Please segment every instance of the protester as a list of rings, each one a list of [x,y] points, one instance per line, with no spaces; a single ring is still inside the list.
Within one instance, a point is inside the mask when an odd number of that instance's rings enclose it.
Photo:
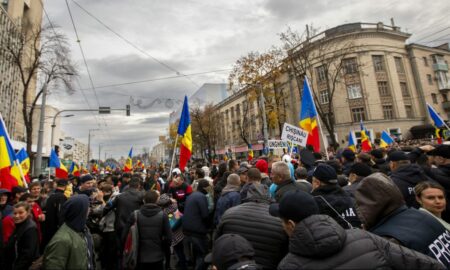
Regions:
[[[345,149],[341,154],[340,159],[343,169],[343,174],[347,176],[349,176],[350,169],[353,164],[354,164],[355,158],[355,154],[352,150],[348,149]]]
[[[302,190],[309,193],[312,191],[312,187],[311,183],[307,181],[308,173],[305,167],[298,167],[295,171],[294,173],[297,185],[298,187],[299,185],[300,190]]]
[[[264,159],[260,159],[256,162],[255,166],[261,173],[261,183],[267,186],[269,188],[272,183],[272,182],[269,177],[268,163]]]
[[[416,199],[420,206],[419,210],[421,210],[433,216],[450,232],[450,225],[442,219],[442,213],[446,208],[446,202],[445,191],[443,187],[437,183],[431,182],[425,181],[427,182],[421,182],[415,186],[414,191],[416,195]]]
[[[91,270],[95,269],[95,259],[93,239],[86,225],[89,208],[89,198],[83,194],[72,196],[63,206],[63,217],[64,223],[58,230],[45,249],[43,257],[43,269],[84,269]]]
[[[80,177],[80,185],[74,189],[74,194],[84,194],[88,196],[90,196],[90,191],[94,186],[95,182],[96,182],[94,178],[91,174],[86,174]]]
[[[297,190],[301,188],[291,179],[291,175],[290,170],[288,166],[285,162],[281,161],[279,161],[272,164],[272,166],[271,175],[273,183],[277,185],[277,187],[275,191],[275,200],[278,202],[286,192],[293,190]]]
[[[353,198],[337,184],[337,175],[334,168],[326,164],[319,164],[314,171],[312,184],[313,190],[311,194],[315,197],[316,202],[319,207],[320,213],[332,217],[339,224],[346,229],[354,227],[359,228],[361,223],[356,214],[355,208],[355,202]]]
[[[344,187],[343,189],[347,192],[353,197],[354,197],[354,192],[359,184],[362,180],[364,178],[368,176],[372,173],[372,170],[370,166],[366,164],[362,163],[356,163],[351,166],[348,179],[350,183],[350,185]]]
[[[13,212],[13,208],[10,204],[9,206],[8,202],[11,193],[6,189],[0,189],[0,209],[2,217],[5,217],[11,215]]]
[[[45,215],[42,210],[38,203],[36,203],[36,202],[30,193],[26,193],[18,200],[21,202],[26,202],[30,205],[31,209],[31,217],[35,223],[38,231],[39,239],[41,242],[42,238],[42,226],[41,222],[45,221]]]
[[[241,200],[240,189],[240,179],[239,175],[233,173],[228,176],[227,180],[227,184],[222,191],[222,194],[217,202],[215,214],[214,219],[214,225],[216,226],[218,225],[223,214],[228,209],[235,206],[240,204]]]
[[[243,186],[248,182],[248,178],[247,174],[249,169],[247,166],[242,166],[242,163],[241,166],[237,171],[236,174],[239,175],[240,179],[241,186]]]
[[[205,265],[203,259],[208,251],[208,240],[207,235],[210,222],[208,219],[209,216],[208,203],[206,195],[209,192],[205,189],[210,185],[207,180],[203,179],[198,182],[197,191],[194,192],[187,198],[182,222],[183,232],[187,241],[192,244],[193,248],[195,265],[195,270],[205,269]]]
[[[62,225],[63,221],[62,212],[61,214],[62,205],[67,201],[67,197],[64,194],[65,189],[68,184],[68,181],[64,179],[58,179],[56,182],[56,188],[53,194],[48,197],[45,208],[43,209],[45,213],[46,217],[45,229],[43,233],[43,248],[48,243],[61,225]]]
[[[237,234],[225,234],[220,237],[214,242],[214,246],[212,252],[205,258],[205,262],[212,263],[217,270],[226,270],[230,269],[237,270],[251,270],[262,269],[255,263],[254,256],[255,252],[252,246],[246,239],[241,236]]]
[[[12,206],[19,202],[20,197],[28,191],[28,189],[24,187],[18,186],[16,186],[12,188],[10,202],[8,203]]]
[[[426,176],[423,170],[419,165],[415,164],[411,164],[409,158],[404,151],[392,151],[388,156],[389,165],[391,170],[390,177],[393,181],[398,187],[402,194],[407,206],[412,207],[418,208],[419,206],[415,198],[414,187],[419,183],[423,181],[428,181],[433,180]]]
[[[448,182],[449,182],[450,176],[450,145],[438,145],[432,150],[426,153],[428,155],[433,157],[433,162],[437,167],[431,169],[433,174],[434,174],[436,180],[440,183],[445,182],[443,183],[447,183],[447,186],[450,185]]]
[[[247,183],[244,184],[240,192],[241,197],[241,201],[243,201],[247,196],[248,189],[249,189],[251,185],[256,184],[261,184],[261,180],[262,176],[261,172],[256,168],[250,168],[247,173]]]
[[[376,173],[364,178],[356,190],[355,193],[357,211],[365,229],[389,240],[427,255],[438,260],[449,270],[450,264],[450,256],[447,256],[450,252],[448,248],[450,245],[450,234],[441,223],[429,214],[406,206],[402,194],[398,188],[388,177],[381,173]]]
[[[42,201],[43,199],[41,195],[42,187],[39,181],[35,181],[35,182],[30,183],[29,188],[30,193],[29,194],[31,195],[31,199],[35,202],[41,207],[42,205]]]
[[[14,205],[13,218],[15,224],[15,228],[13,233],[9,239],[4,251],[4,257],[6,260],[6,269],[28,269],[31,265],[39,256],[39,237],[36,225],[31,218],[31,206],[25,202],[20,202]]]
[[[171,182],[167,193],[168,193],[177,201],[179,210],[184,213],[185,202],[188,197],[192,192],[192,187],[186,183],[184,182],[183,175],[174,170],[175,172],[172,173],[173,179]],[[203,171],[201,171],[202,173],[203,175]]]
[[[381,172],[387,175],[388,175],[390,171],[389,164],[384,157],[384,154],[382,150],[380,149],[375,149],[370,152],[370,154],[372,159],[374,163],[372,166],[373,171],[376,172]]]
[[[270,213],[281,218],[285,230],[289,237],[289,252],[278,265],[278,269],[380,269],[445,269],[439,262],[429,257],[392,243],[368,232],[359,229],[345,230],[327,215],[319,215],[319,208],[310,194],[302,191],[291,191],[282,198],[279,204],[273,204],[270,208]]]
[[[279,218],[273,217],[269,214],[269,205],[272,201],[269,195],[267,186],[255,183],[249,186],[246,199],[243,200],[242,204],[229,209],[224,214],[217,228],[215,238],[217,239],[222,235],[232,233],[240,235],[249,241],[255,249],[255,261],[265,269],[275,269],[279,262],[287,252],[288,240],[286,235],[283,230]]]
[[[170,248],[170,246],[172,239],[172,235],[169,223],[168,217],[157,204],[156,204],[159,198],[159,193],[156,191],[147,191],[144,196],[144,204],[136,213],[132,213],[129,218],[124,230],[124,234],[127,235],[130,227],[136,222],[137,224],[139,238],[138,251],[138,260],[137,269],[165,269],[164,264],[166,249]],[[135,216],[136,214],[137,221],[136,221]],[[165,262],[168,264],[171,262]]]

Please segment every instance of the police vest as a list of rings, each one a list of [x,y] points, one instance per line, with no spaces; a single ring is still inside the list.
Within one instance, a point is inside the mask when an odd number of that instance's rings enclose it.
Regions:
[[[422,253],[436,259],[446,266],[447,269],[450,269],[450,234],[439,221],[434,218],[430,215],[413,208],[407,208],[406,206],[402,206],[384,220],[371,229],[371,232],[377,235],[395,238],[397,240],[404,246]]]

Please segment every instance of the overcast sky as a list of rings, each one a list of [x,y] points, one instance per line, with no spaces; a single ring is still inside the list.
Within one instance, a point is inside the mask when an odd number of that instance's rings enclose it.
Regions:
[[[227,83],[228,71],[239,57],[251,51],[266,51],[273,45],[280,45],[278,33],[285,31],[288,26],[300,32],[304,31],[306,23],[322,30],[346,23],[359,22],[383,22],[390,25],[390,17],[394,18],[396,25],[413,35],[408,42],[418,41],[427,45],[448,42],[450,38],[450,23],[448,19],[450,0],[425,1],[419,0],[363,0],[355,1],[345,0],[337,1],[319,0],[311,1],[289,0],[123,0],[67,0],[70,8],[96,91],[97,99],[90,84],[65,1],[61,0],[44,0],[46,11],[52,23],[59,26],[62,32],[67,36],[72,49],[72,57],[77,65],[80,74],[76,92],[70,96],[62,92],[52,94],[48,103],[60,109],[96,108],[100,106],[110,106],[114,108],[125,108],[132,98],[134,102],[140,102],[142,108],[132,105],[132,117],[126,117],[123,111],[100,117],[87,113],[77,113],[74,117],[62,119],[62,129],[69,135],[87,143],[88,129],[101,128],[92,139],[93,149],[97,149],[99,143],[104,143],[103,150],[115,157],[126,156],[131,145],[137,154],[145,147],[151,147],[157,143],[159,135],[164,135],[167,131],[170,113],[185,95],[191,95],[204,83]],[[110,85],[149,80],[159,80],[115,86]],[[99,21],[108,26],[112,31],[104,27]],[[98,152],[94,151],[94,158],[98,157]],[[120,39],[112,30],[126,40]]]

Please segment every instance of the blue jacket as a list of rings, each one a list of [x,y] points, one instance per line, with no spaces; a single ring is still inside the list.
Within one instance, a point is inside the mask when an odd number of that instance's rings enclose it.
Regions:
[[[241,197],[239,192],[235,191],[232,191],[222,194],[217,203],[216,209],[214,217],[214,224],[217,226],[220,222],[220,220],[222,216],[225,212],[226,210],[241,203]]]
[[[189,195],[186,201],[182,221],[183,233],[186,235],[202,236],[206,236],[208,229],[208,215],[209,217],[208,203],[206,195],[198,191],[196,191]]]

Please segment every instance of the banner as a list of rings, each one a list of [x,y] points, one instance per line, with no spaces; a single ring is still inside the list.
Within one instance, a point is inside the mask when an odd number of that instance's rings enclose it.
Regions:
[[[288,142],[280,140],[268,140],[268,146],[266,146],[270,149],[275,149],[288,148],[289,146]]]
[[[287,141],[292,143],[292,144],[301,146],[305,147],[307,142],[308,134],[309,133],[302,129],[292,125],[285,123],[284,124],[281,137],[282,141]]]

